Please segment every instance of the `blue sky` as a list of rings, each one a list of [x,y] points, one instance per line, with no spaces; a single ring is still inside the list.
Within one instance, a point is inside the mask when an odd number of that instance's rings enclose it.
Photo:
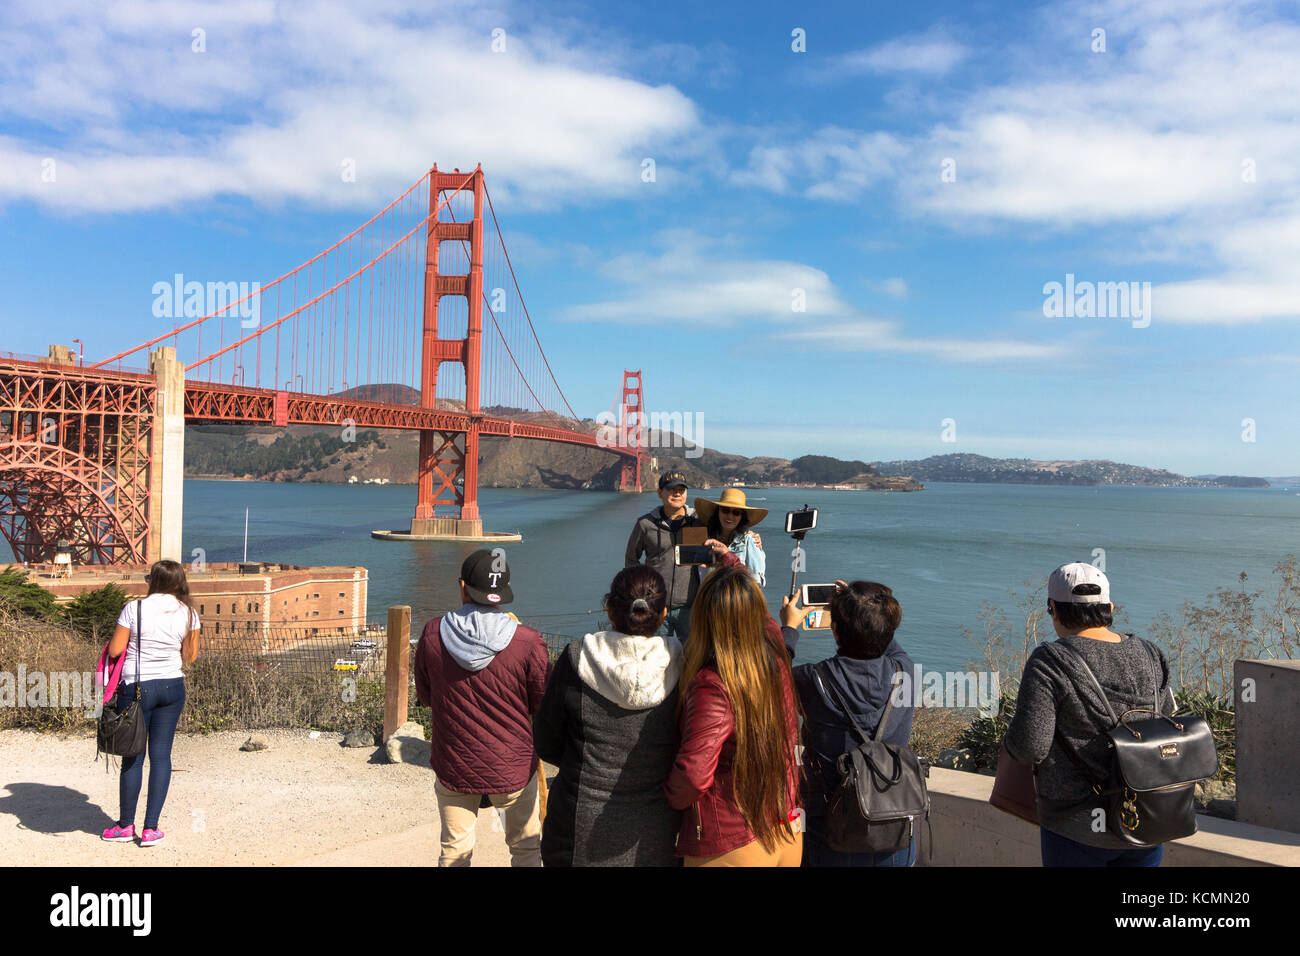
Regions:
[[[19,2],[0,10],[0,327],[4,351],[43,354],[49,342],[81,338],[92,361],[166,330],[151,313],[153,284],[178,272],[197,280],[267,281],[306,260],[382,207],[430,167],[483,165],[528,304],[560,384],[579,413],[594,416],[615,401],[622,368],[643,369],[648,409],[702,414],[707,446],[750,455],[826,454],[871,460],[960,452],[1031,458],[1109,458],[1192,473],[1300,474],[1300,339],[1300,16],[1294,3],[1160,2],[881,5],[717,4],[84,3]],[[1044,286],[1077,281],[1150,283],[1150,324],[1128,316],[1046,317]],[[356,182],[340,180],[343,157],[356,160]],[[943,442],[943,420],[954,420],[956,442]]]

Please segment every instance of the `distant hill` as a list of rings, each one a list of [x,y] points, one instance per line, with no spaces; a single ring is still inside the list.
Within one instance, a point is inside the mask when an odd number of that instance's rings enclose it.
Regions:
[[[419,403],[419,391],[407,385],[394,383],[358,386],[334,393],[334,397],[351,399],[362,401],[382,402],[387,404],[414,405]],[[445,402],[439,400],[438,407],[449,407]]]
[[[230,477],[273,481],[346,483],[351,479],[384,479],[393,483],[415,483],[419,435],[417,431],[359,429],[346,440],[342,429],[325,426],[252,427],[228,424],[187,425],[185,471],[189,477]],[[792,461],[775,457],[748,458],[695,447],[676,434],[659,436],[667,448],[646,449],[649,458],[642,470],[642,487],[654,488],[660,473],[680,469],[694,488],[705,489],[731,484],[845,485],[864,490],[913,491],[924,486],[906,475],[882,476],[863,460],[845,461],[826,456],[806,455]],[[485,436],[480,443],[480,484],[485,487],[526,487],[616,489],[621,473],[621,460],[599,448]],[[565,427],[594,434],[598,426],[594,419],[578,420],[497,405],[483,410],[489,416]],[[401,384],[349,388],[339,396],[401,404],[418,400],[417,391]],[[439,400],[438,408],[463,409],[460,400]]]
[[[948,482],[1008,483],[1093,486],[1097,485],[1269,487],[1269,482],[1261,478],[1234,476],[1208,476],[1188,477],[1163,469],[1156,469],[1106,460],[1046,461],[1023,459],[998,459],[972,454],[947,454],[916,460],[900,460],[873,463],[880,475],[908,474],[925,481]]]

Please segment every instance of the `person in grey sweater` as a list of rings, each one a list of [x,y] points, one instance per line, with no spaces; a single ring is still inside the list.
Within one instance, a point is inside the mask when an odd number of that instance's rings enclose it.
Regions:
[[[541,843],[543,866],[676,866],[675,843],[681,814],[670,807],[662,788],[677,755],[676,707],[683,655],[678,638],[656,634],[667,612],[667,591],[662,577],[653,568],[637,565],[618,572],[604,601],[613,629],[588,635],[569,644],[556,662],[534,723],[534,742],[538,756],[560,768],[550,790]]]
[[[1048,610],[1059,640],[1039,645],[1027,661],[1020,684],[1014,716],[1003,743],[1016,761],[1034,766],[1043,866],[1159,866],[1164,847],[1136,848],[1107,830],[1103,801],[1092,792],[1093,785],[1105,780],[1109,767],[1106,707],[1078,658],[1080,654],[1095,675],[1115,713],[1159,704],[1161,714],[1173,714],[1174,706],[1167,661],[1159,647],[1132,634],[1111,632],[1113,607],[1105,574],[1090,564],[1074,563],[1056,569],[1049,580]]]
[[[645,555],[645,565],[656,570],[664,580],[668,592],[667,615],[661,632],[674,635],[684,643],[689,637],[690,613],[701,579],[699,566],[678,566],[675,562],[674,547],[682,543],[682,528],[704,526],[705,522],[686,506],[688,488],[684,474],[673,471],[661,475],[658,485],[662,506],[638,518],[630,535],[625,550],[625,567],[637,566]]]

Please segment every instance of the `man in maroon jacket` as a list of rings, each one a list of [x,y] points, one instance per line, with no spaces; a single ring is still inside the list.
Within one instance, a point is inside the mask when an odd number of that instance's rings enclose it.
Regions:
[[[542,636],[500,608],[514,599],[504,549],[474,551],[462,564],[460,583],[463,606],[427,623],[417,649],[414,667],[418,701],[432,709],[432,764],[441,822],[440,866],[469,866],[474,846],[477,815],[483,796],[502,814],[513,866],[540,866],[540,824],[532,720],[541,703],[551,668]]]

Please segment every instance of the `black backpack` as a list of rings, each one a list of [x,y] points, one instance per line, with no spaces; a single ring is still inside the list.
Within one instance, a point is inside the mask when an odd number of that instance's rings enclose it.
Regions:
[[[1193,834],[1197,831],[1194,797],[1194,784],[1217,773],[1218,758],[1212,732],[1205,718],[1193,715],[1163,716],[1159,710],[1159,671],[1152,708],[1132,708],[1117,719],[1107,696],[1080,652],[1066,643],[1057,642],[1077,658],[1103,701],[1109,721],[1107,729],[1109,765],[1106,779],[1099,780],[1058,732],[1064,751],[1083,773],[1105,810],[1107,831],[1136,847],[1150,847]]]
[[[825,822],[825,840],[828,850],[845,853],[876,853],[901,851],[911,845],[917,823],[922,819],[929,823],[930,803],[925,779],[929,771],[909,748],[885,743],[883,739],[893,710],[893,687],[873,740],[864,732],[841,697],[829,673],[823,678],[823,661],[812,668],[822,694],[826,698],[828,686],[836,703],[849,719],[862,744],[839,757],[836,764],[841,780],[828,792]],[[895,679],[903,668],[896,660]]]

